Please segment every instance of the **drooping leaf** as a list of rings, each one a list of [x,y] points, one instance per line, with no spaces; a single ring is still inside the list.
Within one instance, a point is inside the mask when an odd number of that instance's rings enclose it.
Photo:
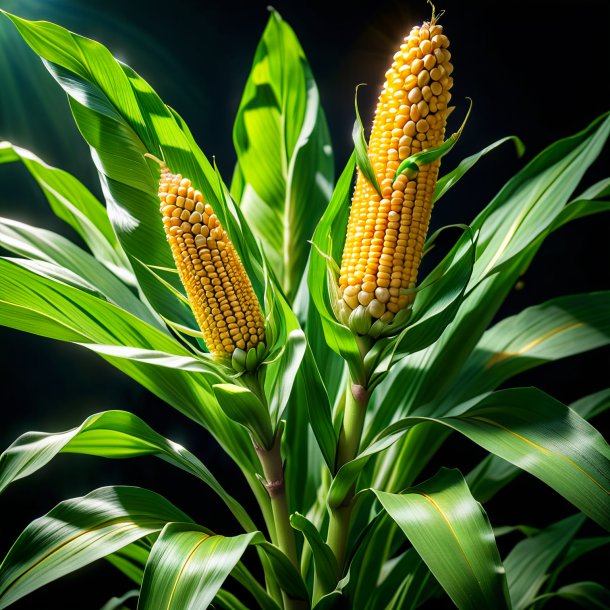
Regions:
[[[516,315],[506,318],[485,332],[454,382],[445,390],[444,403],[446,409],[479,394],[496,388],[503,382],[517,374],[539,365],[610,344],[610,291],[560,297],[527,309]]]
[[[118,243],[104,207],[87,188],[69,173],[48,165],[29,151],[13,145],[9,142],[0,142],[0,164],[10,162],[21,161],[39,185],[48,201],[53,212],[72,227],[87,245],[95,257],[123,280],[129,283],[134,283],[133,273],[126,256]]]
[[[480,502],[485,503],[494,496],[497,492],[508,484],[522,472],[522,470],[494,454],[489,454],[465,477],[474,496]],[[582,398],[571,404],[570,408],[587,420],[610,408],[610,388]]]
[[[6,261],[0,260],[0,324],[21,330],[53,338],[93,346],[108,361],[184,414],[207,427],[233,458],[247,470],[255,471],[257,462],[250,440],[245,432],[225,416],[218,406],[211,387],[212,373],[219,368],[209,360],[200,359],[198,371],[207,371],[207,375],[178,368],[170,368],[169,363],[193,364],[192,353],[167,334],[149,325],[114,305],[72,287],[40,277]],[[259,485],[251,474],[251,484],[258,489]]]
[[[213,168],[199,149],[182,122],[159,98],[151,87],[132,70],[114,59],[108,50],[97,42],[76,35],[54,24],[43,22],[32,22],[4,13],[9,17],[23,38],[44,61],[46,67],[68,94],[71,108],[80,132],[91,147],[99,173],[110,219],[121,245],[132,261],[138,260],[147,265],[173,267],[171,254],[166,242],[157,208],[158,167],[142,156],[147,152],[163,157],[172,171],[188,176],[210,204],[231,237],[257,290],[261,287],[253,260],[258,254],[256,243],[249,239],[247,248],[239,214],[225,199],[224,186]],[[191,327],[195,325],[191,312],[149,274],[136,266],[134,270],[143,291],[156,310],[168,319]],[[178,277],[169,279],[179,288]]]
[[[166,526],[153,546],[145,571],[140,597],[140,610],[174,608],[199,610],[207,608],[229,574],[235,569],[235,577],[245,585],[251,584],[256,589],[250,592],[263,603],[263,608],[272,608],[267,595],[248,577],[244,567],[238,564],[248,545],[258,545],[270,560],[276,577],[283,589],[296,598],[307,594],[299,574],[286,557],[278,548],[265,541],[259,531],[231,537],[220,536],[191,523],[171,523]]]
[[[408,356],[396,365],[372,397],[370,410],[375,415],[370,427],[374,432],[380,431],[399,415],[417,411],[436,416],[444,415],[444,411],[434,408],[439,404],[436,399],[453,381],[517,280],[527,268],[553,224],[589,166],[594,162],[605,144],[610,128],[610,117],[603,115],[580,133],[556,142],[540,154],[506,184],[488,206],[471,224],[472,230],[480,230],[475,267],[465,299],[455,319],[436,343],[422,351]],[[409,462],[410,468],[394,470],[394,489],[404,488],[425,465],[428,458]],[[391,464],[399,455],[412,456],[410,437],[406,437],[387,457]],[[380,397],[392,408],[382,408]],[[504,257],[502,267],[495,265]]]
[[[168,521],[191,521],[186,515],[156,493],[136,487],[105,487],[94,491],[81,498],[76,498],[62,502],[47,514],[28,525],[9,551],[0,566],[0,608],[5,608],[30,592],[60,577],[103,557],[147,535],[161,530]]]
[[[606,610],[610,605],[610,590],[598,583],[586,581],[565,585],[554,592],[542,595],[535,599],[534,602],[545,602],[554,598],[558,598],[567,600],[575,604],[579,607],[589,610]]]
[[[0,492],[12,482],[30,475],[45,465],[59,453],[74,453],[92,455],[109,458],[126,458],[144,455],[156,455],[197,477],[209,486],[222,500],[246,530],[255,530],[254,525],[246,512],[237,501],[228,494],[203,463],[183,447],[167,439],[156,432],[135,415],[125,411],[107,411],[90,416],[79,426],[63,433],[51,433],[29,432],[18,438],[0,457]]]
[[[377,440],[366,448],[353,460],[342,466],[332,483],[328,499],[330,506],[339,506],[371,456],[386,449],[401,438],[407,430],[420,423],[426,422],[442,424],[463,434],[484,448],[539,478],[603,527],[610,529],[610,448],[600,433],[577,414],[534,387],[499,391],[466,403],[455,409],[456,415],[435,418],[419,416],[411,416],[398,421],[379,435]]]
[[[392,412],[405,413],[427,403],[433,405],[433,399],[453,381],[517,280],[527,267],[546,236],[546,232],[569,199],[587,169],[596,159],[604,145],[610,130],[610,118],[604,115],[595,121],[582,132],[554,143],[535,158],[511,179],[470,226],[475,231],[480,230],[475,267],[469,284],[468,295],[454,320],[439,341],[422,352],[409,356],[399,363],[389,375],[378,393],[392,405]],[[387,413],[381,410],[378,417],[387,417]],[[503,271],[499,273],[500,263]]]
[[[464,480],[458,471],[443,469],[431,479],[401,494],[373,491],[392,519],[397,523],[441,585],[460,609],[501,608],[510,608],[504,571],[488,519],[480,504],[473,499]]]
[[[436,202],[466,174],[481,158],[503,144],[509,142],[513,141],[518,156],[521,157],[525,149],[522,141],[516,136],[508,136],[493,143],[477,153],[463,159],[455,169],[439,178],[436,185],[434,195],[434,202]]]
[[[165,330],[161,322],[132,291],[98,260],[62,236],[52,232],[8,219],[0,218],[0,246],[23,257],[48,264],[54,264],[56,271],[51,277],[72,284],[68,276],[72,273],[83,282],[87,283],[90,289],[110,302],[122,308],[161,330]],[[50,277],[41,267],[27,266],[40,275]]]
[[[529,606],[548,577],[551,566],[565,550],[584,522],[584,515],[575,515],[554,524],[535,535],[521,541],[513,548],[504,561],[512,605],[515,610],[521,610]]]

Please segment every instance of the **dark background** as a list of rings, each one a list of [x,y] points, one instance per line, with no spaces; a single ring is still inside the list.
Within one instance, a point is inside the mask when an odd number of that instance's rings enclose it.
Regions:
[[[472,115],[457,147],[443,162],[444,170],[505,135],[520,135],[528,149],[519,161],[509,144],[484,160],[440,203],[433,217],[433,228],[452,222],[469,222],[516,170],[554,140],[580,130],[608,108],[610,5],[606,0],[503,2],[446,1],[436,6],[447,11],[441,21],[450,38],[455,70],[454,103],[458,106],[449,129],[454,132],[466,109],[465,96],[474,98]],[[207,156],[214,155],[227,181],[234,163],[231,134],[233,120],[258,39],[268,18],[265,1],[201,2],[178,0],[157,4],[147,1],[14,0],[0,2],[0,7],[25,17],[51,20],[106,44],[114,54],[137,70],[186,119]],[[250,502],[245,483],[208,435],[90,352],[65,344],[0,328],[1,449],[27,430],[62,431],[78,424],[94,412],[116,408],[134,411],[161,433],[191,449],[246,505]],[[359,92],[361,112],[369,123],[380,84],[393,52],[409,29],[431,15],[426,2],[379,0],[370,3],[294,2],[279,0],[274,5],[296,31],[316,77],[333,138],[337,171],[341,170],[351,150],[354,87],[362,81],[369,84]],[[118,461],[60,455],[38,473],[12,485],[0,499],[0,552],[2,556],[25,525],[60,501],[111,484],[142,485],[163,494],[201,523],[224,533],[233,533],[235,526],[224,523],[225,512],[210,492],[193,478],[153,458]],[[71,171],[101,197],[90,155],[71,119],[63,93],[5,20],[0,20],[0,137],[31,150],[51,164]],[[578,221],[549,237],[524,279],[524,288],[511,294],[499,318],[558,295],[608,289],[610,217],[604,215]],[[110,597],[131,589],[129,582],[102,560],[15,603],[14,609],[71,608],[85,610],[98,608]],[[606,348],[542,367],[510,381],[513,386],[536,385],[566,403],[609,386],[610,350]],[[576,511],[565,501],[530,476],[524,475],[485,506],[494,525],[526,523],[540,527]],[[46,202],[23,167],[0,165],[0,214],[74,236],[50,213]],[[468,471],[484,454],[460,438],[453,438],[426,474],[431,474],[442,464]],[[599,552],[571,571],[566,581],[606,579],[607,553]],[[585,177],[585,186],[610,174],[607,153]],[[583,534],[602,535],[600,528],[587,521]],[[503,555],[518,538],[502,538],[499,542]],[[593,422],[607,434],[607,416]]]

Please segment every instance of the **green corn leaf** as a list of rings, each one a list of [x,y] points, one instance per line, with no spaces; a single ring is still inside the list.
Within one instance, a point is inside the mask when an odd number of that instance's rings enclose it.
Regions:
[[[553,231],[576,219],[603,212],[610,211],[610,201],[607,200],[610,196],[610,178],[606,178],[598,182],[587,189],[573,201],[566,205],[564,209],[557,216],[551,226],[551,230]]]
[[[299,574],[279,549],[265,541],[259,531],[232,537],[226,537],[214,534],[203,528],[190,523],[170,523],[163,530],[153,546],[145,571],[140,597],[139,608],[146,609],[178,608],[182,610],[207,608],[230,573],[244,584],[251,581],[242,579],[248,573],[238,564],[249,544],[259,546],[271,561],[275,575],[285,590],[296,598],[307,594]],[[275,606],[264,592],[256,587],[251,591],[265,609],[271,609]]]
[[[537,389],[523,388],[496,392],[466,403],[455,409],[456,415],[436,418],[419,416],[410,416],[396,422],[379,435],[377,440],[367,447],[353,460],[341,467],[331,486],[327,502],[332,506],[339,506],[371,456],[385,450],[404,435],[406,431],[419,423],[427,422],[442,424],[465,435],[488,451],[519,467],[540,479],[605,528],[610,529],[610,449],[600,433],[577,414]]]
[[[543,242],[554,219],[562,210],[587,169],[600,154],[610,130],[610,118],[603,115],[580,133],[556,142],[537,156],[507,184],[471,225],[473,229],[481,231],[477,247],[477,258],[468,293],[455,319],[435,344],[405,358],[395,366],[374,394],[369,408],[374,415],[370,427],[371,434],[379,432],[399,413],[405,414],[427,404],[429,413],[439,416],[445,411],[434,409],[438,397],[453,381],[517,280],[522,274]],[[415,463],[411,460],[408,468],[393,473],[393,489],[401,489],[412,482],[412,477],[424,467],[429,456]],[[413,455],[410,435],[387,455],[390,464],[399,456]],[[502,265],[502,273],[492,273],[491,269],[512,244],[517,244],[518,236],[519,245],[510,256],[510,262]],[[421,443],[420,439],[415,435],[412,442]],[[383,408],[380,397],[389,407]],[[383,487],[385,483],[381,479],[377,484]]]
[[[477,500],[483,503],[488,501],[500,490],[508,484],[523,471],[494,454],[487,456],[468,474],[466,478],[472,493]],[[610,388],[585,397],[571,404],[570,408],[587,420],[610,408]]]
[[[247,530],[255,530],[254,525],[243,507],[225,491],[209,470],[193,455],[183,447],[167,439],[156,432],[135,415],[125,411],[107,411],[90,416],[79,426],[63,433],[51,433],[29,432],[19,437],[0,457],[0,492],[14,481],[30,475],[44,466],[59,453],[76,453],[111,458],[127,458],[145,455],[155,455],[194,475],[209,486],[223,501],[243,527]]]
[[[575,515],[556,523],[538,533],[520,542],[513,548],[504,561],[512,605],[515,610],[522,610],[530,605],[547,578],[551,566],[565,551],[585,520],[584,515]]]
[[[216,397],[221,407],[228,417],[246,428],[252,435],[258,446],[268,450],[274,445],[275,436],[268,409],[253,392],[246,388],[231,384],[217,384],[212,387]]]
[[[517,154],[520,158],[523,154],[525,149],[523,142],[516,136],[508,136],[493,143],[477,153],[463,159],[455,169],[439,178],[436,185],[433,200],[435,203],[464,176],[481,158],[491,152],[496,148],[507,142],[513,142],[515,146]]]
[[[604,115],[580,133],[557,142],[541,153],[505,185],[489,205],[471,224],[473,230],[481,230],[477,245],[477,257],[467,296],[456,318],[438,342],[421,352],[407,357],[396,366],[376,394],[385,397],[386,404],[392,405],[391,413],[405,413],[423,404],[430,403],[453,381],[508,294],[543,242],[547,229],[564,207],[587,169],[598,156],[610,131],[610,119]],[[378,411],[379,422],[389,423],[387,408]],[[502,258],[511,262],[503,265],[504,273],[496,273],[498,263]],[[382,426],[375,423],[374,428],[380,430]]]
[[[367,605],[365,610],[410,610],[416,608],[427,597],[426,593],[434,590],[434,580],[427,566],[415,550],[411,548],[395,559],[387,563],[391,564],[385,568],[390,572],[377,584]]]
[[[324,595],[330,593],[335,587],[339,578],[339,573],[337,564],[335,558],[331,549],[322,538],[317,528],[305,517],[298,513],[293,513],[290,517],[290,523],[293,528],[302,532],[309,545],[311,548],[314,560],[316,582],[319,583],[319,594]],[[317,601],[314,597],[314,603]]]
[[[356,162],[358,169],[375,190],[381,198],[381,190],[368,153],[368,147],[365,136],[363,124],[360,116],[357,99],[358,88],[362,85],[357,85],[354,97],[354,102],[356,118],[352,132]]]
[[[134,284],[133,272],[127,258],[118,243],[104,207],[90,191],[71,174],[48,165],[29,151],[13,145],[9,142],[0,142],[0,164],[21,161],[41,188],[54,213],[73,228],[87,245],[96,258],[127,283]]]
[[[157,365],[165,359],[166,366],[173,356],[178,356],[177,362],[191,361],[193,355],[173,338],[113,305],[69,286],[39,277],[13,264],[0,260],[0,324],[9,327],[53,338],[88,345],[94,343],[96,349],[105,359],[184,414],[207,427],[227,451],[246,471],[255,472],[258,461],[246,432],[226,417],[217,404],[211,385],[211,379],[200,373]],[[202,359],[200,364],[209,364],[204,370],[211,373],[214,369],[210,362]],[[258,490],[259,485],[252,473],[250,484]]]
[[[100,610],[127,610],[126,602],[132,599],[137,599],[139,594],[139,590],[133,590],[126,593],[120,597],[114,597],[109,600]]]
[[[582,557],[587,554],[610,544],[610,536],[605,536],[601,537],[573,539],[566,551],[561,557],[561,561],[555,564],[552,572],[544,587],[545,591],[551,591],[554,587],[556,582],[563,570]]]
[[[9,17],[23,38],[44,61],[47,68],[68,94],[71,108],[80,131],[94,151],[111,221],[121,245],[130,258],[134,257],[149,265],[172,267],[173,263],[160,220],[157,197],[158,167],[143,156],[147,151],[163,157],[172,171],[188,176],[201,191],[229,233],[257,290],[261,286],[251,259],[257,255],[256,246],[251,250],[246,248],[239,221],[228,208],[217,174],[174,114],[158,97],[152,88],[131,69],[115,60],[107,49],[98,43],[69,32],[59,26],[44,22],[32,22],[4,13]],[[134,271],[144,292],[157,311],[168,318],[191,327],[195,324],[189,311],[153,279],[136,267]],[[173,277],[174,287],[179,288],[179,278]]]
[[[0,608],[5,608],[17,600],[47,583],[114,552],[136,540],[160,530],[170,521],[189,521],[188,517],[161,496],[148,490],[132,487],[105,487],[94,491],[86,496],[65,501],[58,505],[46,515],[32,522],[23,532],[11,548],[0,566]]]
[[[394,494],[373,490],[383,507],[398,525],[444,589],[459,608],[477,610],[481,608],[510,608],[504,571],[489,522],[483,508],[472,497],[464,480],[457,470],[442,469],[437,475],[425,482],[400,494]]]
[[[110,270],[97,259],[65,238],[53,232],[8,219],[0,218],[0,246],[14,253],[31,260],[54,265],[54,279],[62,280],[62,273],[69,277],[72,274],[89,285],[100,295],[110,302],[122,308],[161,330],[165,330],[159,320],[139,298]],[[40,276],[47,274],[38,267]],[[52,272],[49,267],[46,272]],[[30,269],[35,270],[31,264]]]
[[[303,51],[294,32],[274,9],[256,51],[253,64],[237,114],[233,134],[240,175],[244,182],[241,187],[240,208],[259,239],[289,301],[294,299],[305,265],[309,248],[308,242],[332,192],[333,162],[330,138],[318,91]]]
[[[610,605],[610,590],[598,583],[586,581],[566,585],[554,592],[542,595],[532,600],[532,604],[540,601],[545,602],[554,598],[564,599],[573,603],[579,607],[589,610],[606,610]]]
[[[107,561],[140,587],[143,577],[144,569],[150,553],[151,543],[144,541],[147,539],[140,539],[124,547],[105,557]]]
[[[308,283],[312,299],[320,316],[326,342],[331,349],[344,358],[350,370],[352,379],[364,381],[364,372],[361,367],[361,359],[356,339],[350,330],[336,320],[330,301],[329,287],[334,278],[329,276],[329,266],[340,257],[343,244],[339,236],[344,236],[349,212],[349,196],[355,165],[353,154],[338,181],[329,204],[314,233],[312,242],[313,246],[309,262]]]
[[[232,594],[227,591],[220,589],[217,593],[214,599],[214,607],[220,608],[224,610],[249,610],[236,596]]]
[[[503,382],[519,373],[545,363],[594,349],[610,343],[610,291],[572,295],[554,299],[540,305],[528,308],[516,315],[506,318],[485,332],[454,382],[445,390],[443,406],[439,407],[441,411],[484,392],[495,389]]]
[[[226,537],[212,534],[192,524],[182,523],[169,523],[163,530],[153,546],[144,574],[138,607],[142,610],[163,610],[173,608],[184,610],[201,610],[208,607],[225,580],[239,561],[255,534],[251,533],[233,537]]]

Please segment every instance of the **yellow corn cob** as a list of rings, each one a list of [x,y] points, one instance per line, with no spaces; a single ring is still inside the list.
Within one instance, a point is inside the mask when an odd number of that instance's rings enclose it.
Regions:
[[[204,202],[202,194],[192,187],[191,181],[178,174],[172,174],[165,164],[148,154],[162,166],[159,187],[160,208],[165,230],[179,274],[208,349],[215,358],[238,360],[242,371],[247,359],[249,365],[260,360],[265,338],[264,318],[254,290],[241,261],[233,245],[210,205]]]
[[[440,160],[421,167],[414,179],[401,174],[394,183],[395,174],[401,161],[416,153],[439,145],[443,142],[452,82],[449,43],[440,26],[433,19],[419,27],[414,27],[395,55],[379,98],[369,143],[368,154],[381,189],[382,198],[359,170],[353,197],[339,279],[340,317],[358,334],[367,334],[372,323],[379,319],[384,323],[390,323],[396,314],[412,302],[414,294],[404,291],[415,286],[431,213],[432,201]]]

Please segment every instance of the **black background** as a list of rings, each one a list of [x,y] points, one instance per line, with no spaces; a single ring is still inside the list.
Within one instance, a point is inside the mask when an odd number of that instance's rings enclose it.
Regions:
[[[455,72],[453,132],[467,108],[466,95],[475,100],[471,118],[457,147],[443,163],[445,169],[505,135],[521,136],[528,150],[520,161],[509,144],[484,160],[437,206],[432,228],[453,222],[469,222],[515,171],[551,142],[585,127],[608,107],[610,6],[607,0],[500,2],[447,1],[436,8],[447,10],[441,21],[450,38]],[[232,124],[254,51],[268,16],[265,2],[192,2],[177,0],[158,5],[140,0],[26,2],[17,0],[0,2],[1,7],[25,17],[51,20],[104,43],[152,84],[164,100],[184,116],[207,156],[214,155],[227,180],[235,161],[231,138]],[[0,332],[0,364],[1,402],[0,447],[7,447],[17,436],[30,429],[56,431],[72,428],[93,412],[116,408],[133,411],[163,434],[195,452],[239,500],[251,505],[244,481],[203,429],[198,428],[94,355],[76,347],[2,328]],[[361,82],[369,84],[359,92],[361,112],[368,122],[390,57],[408,29],[431,15],[426,3],[379,0],[363,5],[357,3],[277,1],[274,6],[295,29],[316,77],[332,134],[337,171],[341,170],[351,150],[354,87]],[[236,527],[210,492],[192,478],[154,458],[114,461],[74,456],[60,456],[38,473],[11,486],[0,499],[0,552],[2,556],[25,525],[63,499],[84,494],[97,487],[114,484],[141,485],[162,493],[196,520],[222,533],[236,533]],[[1,72],[0,137],[32,150],[48,162],[74,173],[100,196],[92,161],[69,116],[64,95],[28,49],[4,22],[0,27]],[[609,215],[577,221],[549,238],[524,278],[524,288],[511,294],[498,319],[557,295],[609,289]],[[90,610],[130,588],[130,583],[102,560],[42,589],[13,606],[22,609],[70,608]],[[606,348],[545,366],[511,380],[511,386],[536,385],[566,403],[609,386],[610,350]],[[525,523],[539,527],[573,513],[575,509],[532,477],[524,475],[485,506],[494,525]],[[74,236],[54,218],[26,171],[17,166],[0,166],[0,214]],[[425,475],[444,465],[468,471],[484,454],[460,438],[452,438]],[[608,553],[598,552],[567,574],[567,580],[607,580]],[[608,153],[585,176],[585,186],[609,174]],[[602,535],[600,528],[588,522],[583,531],[586,535]],[[503,555],[517,539],[509,537],[499,542]],[[606,434],[608,417],[593,422]]]

